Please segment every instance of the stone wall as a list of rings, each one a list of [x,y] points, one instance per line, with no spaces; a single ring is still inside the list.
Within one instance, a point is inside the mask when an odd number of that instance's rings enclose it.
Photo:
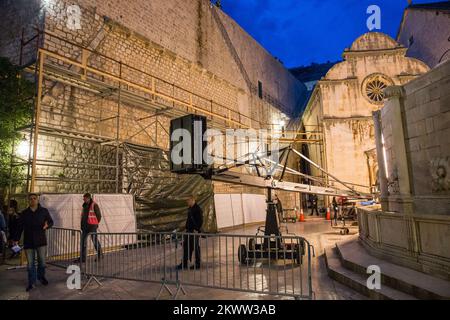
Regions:
[[[341,180],[364,186],[369,186],[369,171],[365,152],[375,147],[372,119],[368,118],[364,119],[353,119],[329,119],[324,121],[326,147],[327,165],[331,173],[335,174]],[[356,189],[365,192],[369,189],[359,186],[355,186]],[[333,183],[337,188],[344,188],[340,183]],[[351,161],[350,165],[345,159]]]
[[[42,178],[36,182],[36,189],[42,193],[84,193],[88,191],[96,193],[113,193],[116,189],[115,179],[116,179],[115,159],[116,155],[116,149],[112,147],[102,147],[95,143],[87,141],[66,138],[49,136],[46,136],[39,140],[38,151],[38,155],[41,165],[37,166],[37,175]],[[59,163],[62,166],[54,166]]]
[[[421,77],[401,87],[395,87],[391,89],[391,97],[381,111],[381,130],[385,141],[387,172],[387,194],[390,211],[399,211],[406,210],[399,203],[406,201],[412,201],[411,210],[417,214],[435,214],[450,215],[450,64],[449,60]],[[397,140],[403,138],[402,142]]]
[[[372,208],[358,208],[359,238],[364,246],[371,254],[380,258],[388,260],[394,263],[442,278],[446,280],[450,280],[450,217],[440,215],[414,215],[381,211],[377,207]]]
[[[173,0],[161,2],[115,0],[106,2],[95,0],[79,0],[75,1],[57,0],[10,1],[6,0],[1,5],[6,18],[0,22],[1,29],[0,36],[2,43],[2,55],[11,56],[17,55],[22,28],[26,29],[26,37],[39,20],[41,26],[45,15],[46,25],[53,24],[55,28],[66,33],[67,39],[89,47],[96,42],[97,32],[101,32],[104,18],[124,27],[130,32],[139,35],[165,53],[189,61],[203,72],[224,80],[245,92],[245,97],[241,99],[244,104],[251,103],[252,96],[247,85],[243,71],[249,78],[253,89],[257,87],[259,80],[263,85],[263,100],[279,107],[283,107],[285,113],[292,113],[306,92],[306,88],[287,70],[229,17],[217,8],[210,6],[210,2],[206,0],[187,1]],[[69,16],[67,10],[73,3],[81,7],[80,21],[81,30],[68,30],[67,23]],[[225,34],[220,31],[223,25]],[[214,19],[216,10],[218,19]],[[238,66],[241,62],[243,69]]]
[[[234,21],[223,12],[210,5],[210,1],[204,0],[182,1],[178,0],[160,1],[145,1],[135,0],[125,2],[121,0],[104,1],[92,0],[77,0],[81,7],[93,8],[99,16],[105,15],[122,25],[182,57],[197,64],[221,78],[241,88],[245,88],[245,79],[230,50],[220,30],[220,26],[214,17],[212,10],[218,10],[218,15],[244,68],[248,75],[253,86],[257,86],[259,79],[263,84],[263,89],[280,103],[287,108],[284,112],[292,112],[304,88],[280,63],[269,54]],[[82,28],[90,22],[81,20]],[[53,0],[50,2],[60,2],[60,0]]]
[[[397,37],[397,41],[408,48],[407,56],[420,59],[433,69],[440,61],[444,61],[450,59],[450,12],[446,12],[433,10],[407,9],[399,33]]]
[[[259,80],[262,84],[264,99],[269,101],[289,115],[297,114],[303,106],[307,92],[306,86],[295,78],[279,61],[275,59],[233,20],[220,10],[219,15],[241,62],[252,84],[255,91]]]

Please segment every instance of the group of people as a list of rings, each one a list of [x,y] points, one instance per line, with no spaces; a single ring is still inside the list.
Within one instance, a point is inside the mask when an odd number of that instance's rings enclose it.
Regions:
[[[4,206],[0,215],[0,230],[2,233],[2,247],[17,248],[23,233],[23,248],[27,261],[28,283],[26,289],[27,293],[34,288],[38,280],[42,285],[47,286],[49,282],[46,277],[45,272],[46,249],[47,245],[46,230],[52,227],[54,223],[52,218],[48,210],[39,204],[39,195],[31,192],[28,196],[28,207],[19,214],[17,201],[11,200],[9,206]],[[85,261],[87,252],[86,249],[86,239],[89,233],[96,233],[101,219],[101,214],[99,206],[94,202],[90,194],[86,193],[83,197],[83,202],[81,216],[82,245],[79,261]],[[101,246],[95,234],[93,234],[92,239],[99,258],[102,258],[102,253]],[[15,251],[10,258],[14,257]]]
[[[311,210],[310,216],[313,216],[315,214],[319,217],[318,202],[318,196],[315,194],[311,194],[309,197],[310,206]],[[282,206],[281,201],[277,195],[274,196],[274,201],[279,219],[280,222],[283,221],[283,210]],[[332,203],[332,208],[334,212],[334,217],[337,217],[338,212],[339,208],[339,205],[342,205],[345,201],[345,199],[340,197],[338,202],[335,196],[334,198],[333,196]]]
[[[47,209],[40,205],[39,200],[39,196],[34,193],[28,194],[28,207],[19,214],[17,202],[14,200],[10,201],[9,207],[3,207],[0,216],[0,231],[4,234],[10,248],[17,247],[23,233],[23,247],[27,260],[27,266],[28,282],[26,290],[28,292],[33,289],[38,281],[46,287],[49,283],[46,277],[45,269],[46,251],[47,244],[46,231],[54,225],[51,215]],[[194,233],[201,233],[203,222],[203,211],[197,203],[195,197],[191,196],[187,201],[188,207],[188,211],[186,223],[186,232],[195,235],[185,235],[183,238],[183,259],[176,269],[189,268],[189,261],[192,261],[192,255],[195,251],[195,265],[190,268],[199,269],[201,266],[201,257],[199,241],[201,238]],[[91,234],[91,239],[97,254],[97,259],[103,258],[102,248],[97,236],[97,230],[102,218],[102,214],[98,205],[93,199],[90,193],[86,193],[83,197],[80,226],[81,230],[82,244],[80,256],[75,262],[83,262],[86,260],[87,252],[86,244],[88,235]],[[7,245],[3,242],[2,247]]]
[[[13,240],[15,238],[18,231],[18,225],[19,215],[18,204],[16,200],[10,200],[9,205],[5,205],[1,206],[0,211],[0,248],[4,249],[7,248],[12,248]],[[17,254],[16,252],[12,252],[9,258],[14,258]],[[2,249],[2,254],[6,256],[6,251]]]
[[[2,216],[0,224],[2,228],[3,241],[2,248],[9,247],[12,251],[11,259],[19,252],[14,250],[18,245],[23,233],[23,249],[27,258],[28,284],[26,290],[31,291],[38,279],[44,286],[48,285],[48,281],[45,276],[45,266],[46,246],[47,244],[45,231],[53,226],[53,221],[47,209],[40,206],[37,194],[32,193],[28,195],[28,202],[29,206],[19,214],[17,201],[11,200],[8,206],[2,208]],[[6,250],[2,250],[4,255]]]

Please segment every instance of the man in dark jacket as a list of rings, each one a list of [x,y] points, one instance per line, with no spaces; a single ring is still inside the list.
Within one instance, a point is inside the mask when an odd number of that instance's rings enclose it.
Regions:
[[[195,249],[195,266],[192,266],[191,269],[199,269],[201,266],[201,256],[199,243],[200,237],[197,235],[183,235],[183,260],[181,264],[176,267],[179,269],[188,268],[188,260],[192,262],[192,254]],[[203,224],[203,213],[194,196],[192,196],[187,200],[188,206],[188,214],[186,222],[186,233],[194,233],[196,232],[201,233],[201,229]]]
[[[38,194],[31,193],[28,197],[29,203],[29,207],[22,212],[18,220],[17,232],[15,235],[13,244],[17,245],[23,231],[24,235],[24,249],[27,257],[28,285],[25,291],[30,291],[34,286],[37,279],[44,285],[48,285],[48,281],[45,277],[45,264],[47,240],[46,237],[46,229],[53,227],[53,221],[47,209],[39,205]],[[36,271],[36,255],[37,257],[38,266]]]
[[[333,197],[332,201],[332,205],[334,213],[334,217],[335,225],[337,225],[338,212],[339,208],[338,207],[338,203],[336,199],[336,197]]]
[[[90,233],[92,233],[91,238],[97,253],[99,260],[102,256],[102,249],[96,233],[100,222],[102,217],[101,212],[99,207],[93,200],[91,194],[87,193],[82,197],[84,202],[82,206],[81,222],[82,240],[82,244],[81,257],[77,260],[83,262],[86,260],[87,252],[86,248],[87,246],[87,238]]]
[[[319,216],[318,207],[318,198],[316,194],[312,194],[310,200],[311,198],[311,207],[312,211],[310,215],[313,216],[315,211],[318,217]]]

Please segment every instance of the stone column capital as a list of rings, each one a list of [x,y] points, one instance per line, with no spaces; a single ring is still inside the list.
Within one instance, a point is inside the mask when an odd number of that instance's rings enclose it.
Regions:
[[[405,96],[405,90],[403,86],[400,86],[394,85],[392,86],[388,86],[384,91],[384,95],[385,99],[397,98],[401,98]]]

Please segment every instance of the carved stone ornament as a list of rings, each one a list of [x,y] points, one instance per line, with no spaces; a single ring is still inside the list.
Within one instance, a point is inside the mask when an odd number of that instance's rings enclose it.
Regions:
[[[398,170],[396,166],[394,166],[389,176],[388,181],[388,191],[390,195],[399,194],[400,190],[399,185],[399,181]]]
[[[381,105],[384,103],[385,95],[384,90],[389,87],[393,85],[393,81],[385,75],[381,74],[372,74],[365,78],[362,85],[362,93],[365,98],[372,104]]]
[[[431,188],[433,193],[441,193],[450,191],[450,171],[449,158],[447,157],[445,158],[437,158],[430,161],[430,165],[429,170],[430,168],[431,182]]]

